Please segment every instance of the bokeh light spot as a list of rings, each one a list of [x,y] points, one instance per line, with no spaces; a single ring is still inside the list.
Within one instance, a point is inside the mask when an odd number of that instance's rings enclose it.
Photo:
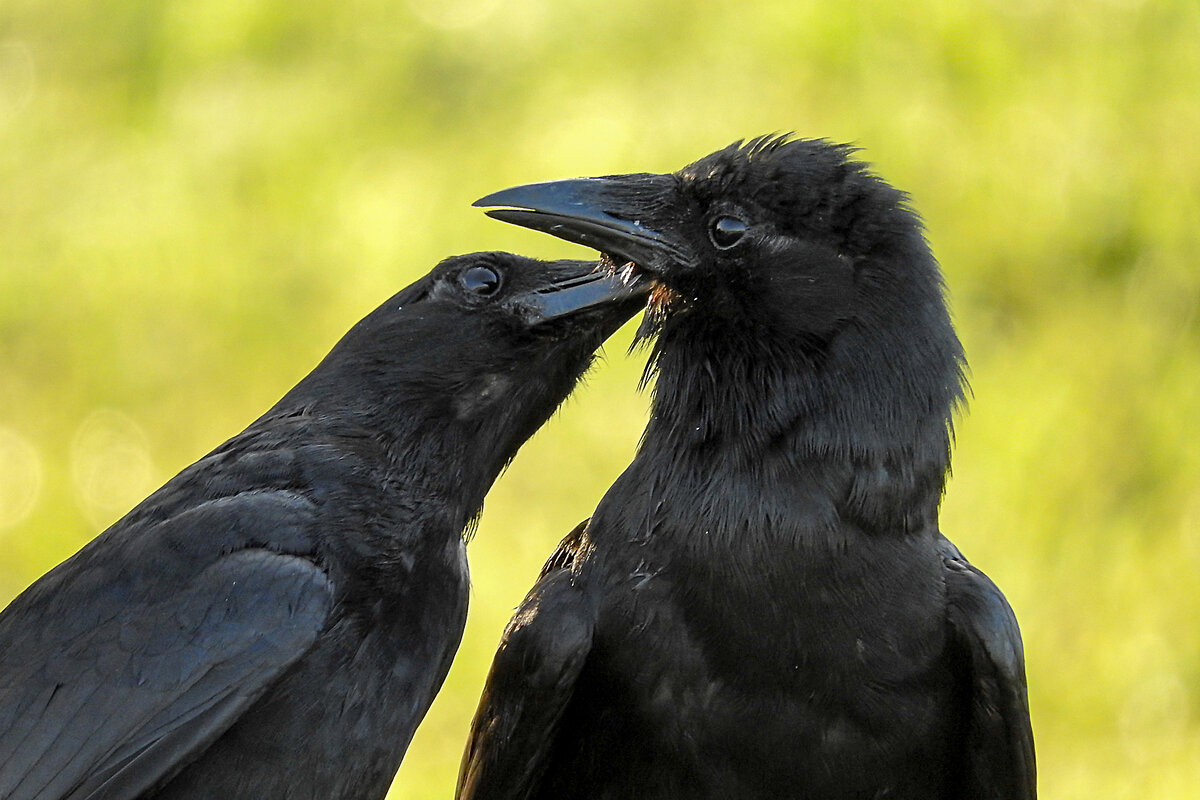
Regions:
[[[155,472],[145,433],[137,423],[126,415],[111,409],[101,409],[93,412],[86,418],[75,433],[70,450],[71,474],[83,509],[88,519],[98,528],[106,527],[135,505],[155,488]]]
[[[1144,764],[1165,756],[1164,747],[1174,747],[1181,743],[1187,725],[1190,707],[1188,690],[1175,673],[1165,670],[1147,674],[1134,685],[1121,710],[1120,719],[1121,740],[1127,755],[1137,763]]]
[[[36,504],[42,481],[42,460],[35,446],[22,436],[11,429],[0,427],[0,530],[19,524],[28,516]]]

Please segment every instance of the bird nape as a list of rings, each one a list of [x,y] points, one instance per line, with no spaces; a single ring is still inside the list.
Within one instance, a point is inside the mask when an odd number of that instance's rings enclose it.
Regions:
[[[996,586],[963,558],[938,529],[938,510],[949,465],[953,415],[965,394],[963,354],[947,313],[941,274],[905,196],[853,159],[853,149],[824,141],[764,137],[718,151],[671,175],[633,174],[520,186],[477,200],[489,215],[598,249],[615,271],[649,276],[657,283],[641,333],[654,339],[647,374],[655,379],[650,419],[635,459],[585,522],[562,542],[504,633],[471,733],[459,778],[459,798],[921,798],[1033,798],[1037,789],[1021,640],[1013,612]]]
[[[383,797],[415,730],[446,675],[465,622],[468,581],[463,537],[497,474],[572,389],[604,339],[643,306],[645,286],[605,276],[589,261],[540,262],[500,252],[451,257],[355,325],[315,369],[260,419],[182,472],[0,612],[0,796],[6,800],[130,800],[150,798],[267,798],[377,800]]]

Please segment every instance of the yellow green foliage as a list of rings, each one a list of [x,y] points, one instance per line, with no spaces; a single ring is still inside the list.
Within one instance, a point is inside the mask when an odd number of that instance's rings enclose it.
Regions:
[[[955,472],[943,510],[943,530],[1007,592],[1024,629],[1043,798],[1185,798],[1200,785],[1200,104],[1200,4],[1187,0],[684,3],[680,0],[365,0],[58,3],[6,0],[0,6],[0,603],[8,600],[184,466],[251,421],[305,373],[358,317],[450,253],[506,248],[544,257],[584,256],[583,249],[485,219],[469,202],[508,184],[582,175],[674,169],[735,139],[782,130],[858,143],[883,176],[911,192],[946,272],[957,322],[971,361],[975,401],[959,425]],[[456,666],[401,768],[392,798],[448,798],[469,719],[503,623],[559,537],[589,512],[633,453],[648,399],[634,391],[642,359],[626,357],[627,327],[586,386],[523,452],[492,493],[470,555],[475,576],[470,620]]]

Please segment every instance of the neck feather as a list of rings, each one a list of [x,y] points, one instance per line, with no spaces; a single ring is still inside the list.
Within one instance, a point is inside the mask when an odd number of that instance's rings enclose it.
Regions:
[[[651,419],[642,442],[643,453],[668,452],[691,469],[716,472],[730,468],[774,481],[781,472],[823,478],[843,514],[873,529],[915,529],[934,521],[949,468],[953,413],[964,393],[957,339],[942,352],[930,348],[927,364],[915,354],[870,341],[865,332],[847,327],[826,347],[707,329],[681,318],[665,325],[655,343],[646,374],[655,378]]]

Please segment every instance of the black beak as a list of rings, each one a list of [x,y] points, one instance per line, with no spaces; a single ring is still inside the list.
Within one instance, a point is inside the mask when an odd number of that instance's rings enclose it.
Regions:
[[[674,188],[672,177],[667,175],[636,174],[601,178],[585,178],[524,185],[502,190],[475,201],[474,206],[507,206],[511,208],[487,210],[487,214],[493,218],[551,234],[571,242],[587,246],[606,254],[617,263],[632,262],[642,269],[656,273],[668,263],[686,263],[687,259],[675,242],[649,226],[639,209],[651,209],[665,204]]]
[[[633,315],[643,305],[650,290],[651,281],[628,272],[623,275],[609,273],[593,262],[570,262],[579,266],[579,272],[518,296],[514,301],[527,323],[532,326],[589,312],[607,313],[619,319],[618,325]]]

